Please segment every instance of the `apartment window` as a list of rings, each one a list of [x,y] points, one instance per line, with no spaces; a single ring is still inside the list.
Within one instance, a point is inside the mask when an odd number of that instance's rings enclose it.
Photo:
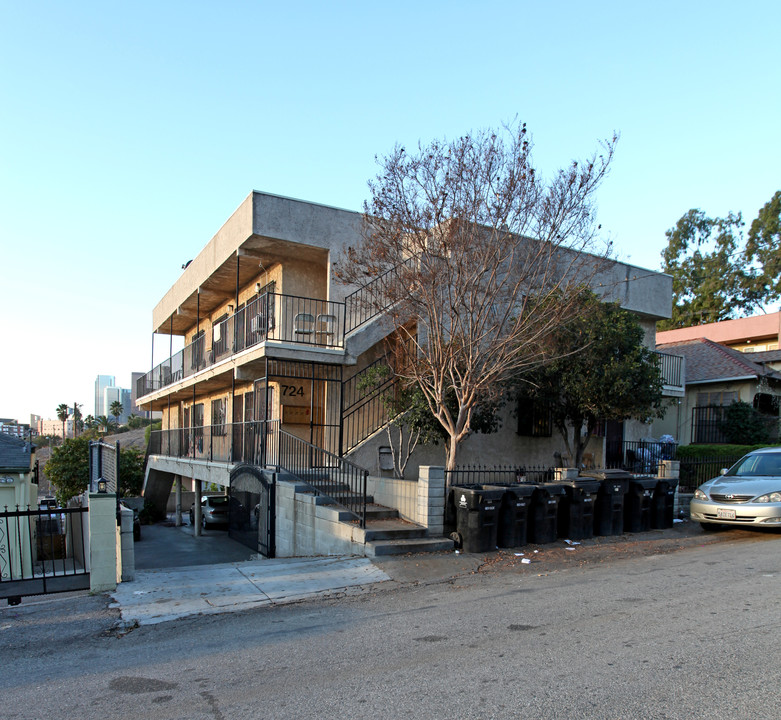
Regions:
[[[535,398],[519,397],[517,407],[518,425],[517,434],[522,436],[539,437],[551,437],[553,425],[551,407],[549,402]]]
[[[196,370],[204,365],[204,331],[202,330],[193,336],[193,339],[191,345],[191,369]]]
[[[716,406],[728,406],[737,401],[738,396],[736,391],[715,391],[711,392],[701,392],[697,394],[697,407]]]
[[[227,402],[225,398],[220,398],[222,399],[213,400],[211,404],[211,413],[212,435],[217,436],[222,436],[226,434],[226,420]]]

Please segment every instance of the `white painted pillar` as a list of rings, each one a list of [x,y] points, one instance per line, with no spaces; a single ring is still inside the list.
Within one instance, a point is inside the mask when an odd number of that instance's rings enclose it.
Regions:
[[[116,519],[116,495],[112,493],[89,493],[90,570],[90,592],[101,592],[115,589],[121,578],[121,560],[118,550],[120,539]]]

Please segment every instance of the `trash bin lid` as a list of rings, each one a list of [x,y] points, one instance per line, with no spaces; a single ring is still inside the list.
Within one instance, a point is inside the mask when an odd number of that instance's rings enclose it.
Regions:
[[[575,480],[565,481],[560,481],[560,484],[564,487],[567,494],[578,495],[596,494],[599,490],[602,484],[601,480],[580,477]]]
[[[479,485],[471,486],[452,486],[453,501],[456,508],[466,508],[471,510],[475,510],[479,509],[481,505],[499,503],[505,492],[505,488],[498,488],[488,489]]]
[[[643,488],[643,490],[654,490],[659,482],[657,478],[650,477],[646,476],[639,476],[637,477],[631,477],[629,481],[630,486],[632,485],[639,486]]]

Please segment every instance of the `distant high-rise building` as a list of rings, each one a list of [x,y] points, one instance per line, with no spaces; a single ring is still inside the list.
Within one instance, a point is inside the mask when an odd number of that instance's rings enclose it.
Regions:
[[[106,375],[98,375],[95,382],[95,393],[94,416],[96,418],[102,415],[109,415],[108,409],[104,403],[104,392],[106,388],[115,386],[115,377]]]
[[[122,412],[118,418],[118,423],[123,424],[127,422],[131,409],[131,391],[127,389],[111,386],[104,389],[104,405],[106,409],[106,415],[109,417],[114,417],[114,413],[110,410],[114,402],[120,402],[123,408]]]

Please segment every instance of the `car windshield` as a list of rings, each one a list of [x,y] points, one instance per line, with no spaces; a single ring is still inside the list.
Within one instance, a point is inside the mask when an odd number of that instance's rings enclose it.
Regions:
[[[781,453],[762,453],[764,454],[749,455],[743,458],[731,468],[725,475],[729,476],[747,477],[764,476],[781,477]]]
[[[217,507],[224,506],[228,504],[228,498],[224,496],[218,496],[214,497],[210,497],[207,502],[213,507]]]

